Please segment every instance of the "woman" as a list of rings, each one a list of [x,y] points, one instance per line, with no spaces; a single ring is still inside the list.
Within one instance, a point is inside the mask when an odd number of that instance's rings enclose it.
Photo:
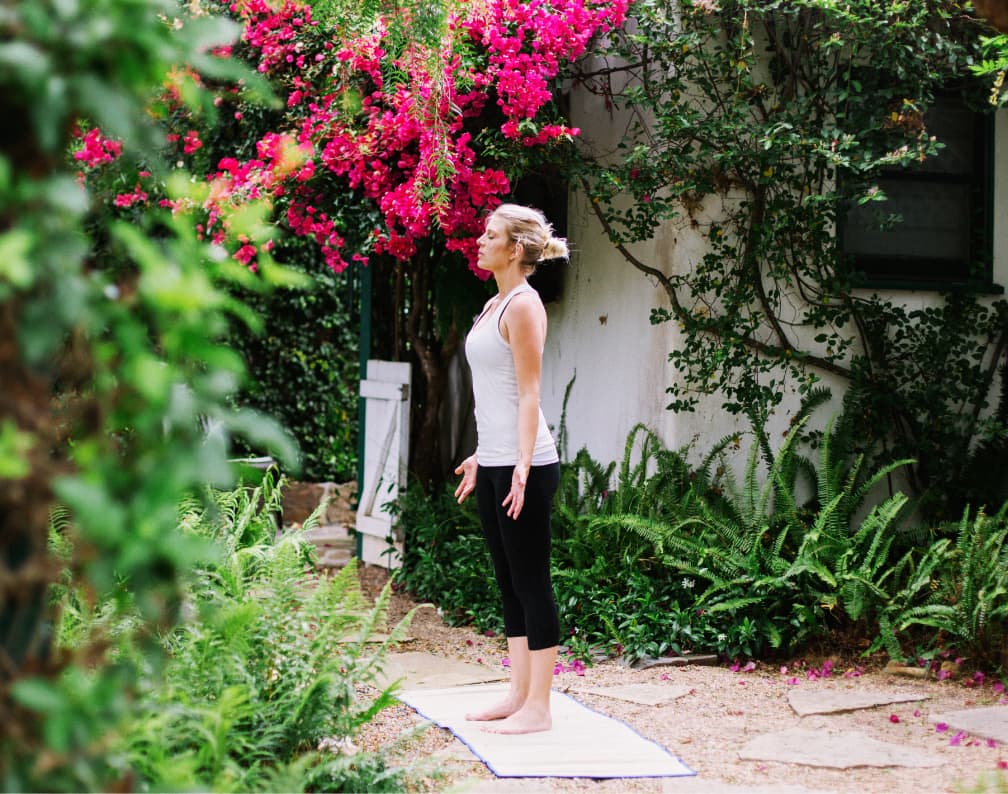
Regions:
[[[510,690],[504,700],[484,711],[467,715],[467,720],[494,721],[485,730],[501,733],[527,733],[551,729],[550,691],[559,638],[558,616],[550,578],[550,515],[553,496],[560,480],[557,450],[540,407],[541,364],[547,325],[544,305],[526,280],[540,260],[567,256],[566,242],[552,236],[552,227],[538,210],[506,203],[491,213],[479,242],[479,265],[493,274],[499,293],[488,301],[466,339],[466,354],[472,371],[477,429],[477,450],[455,470],[463,476],[455,494],[461,504],[475,489],[479,514],[501,593],[511,672]]]

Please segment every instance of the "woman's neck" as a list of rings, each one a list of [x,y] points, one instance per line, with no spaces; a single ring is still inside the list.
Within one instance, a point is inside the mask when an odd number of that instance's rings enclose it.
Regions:
[[[498,287],[499,297],[505,296],[526,280],[524,273],[520,271],[509,270],[495,275],[495,279]]]

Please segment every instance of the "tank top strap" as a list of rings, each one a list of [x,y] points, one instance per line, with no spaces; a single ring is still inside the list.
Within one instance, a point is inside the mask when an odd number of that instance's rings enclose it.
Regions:
[[[534,288],[526,282],[512,289],[504,298],[494,312],[495,326],[500,333],[500,322],[502,315],[513,298],[518,295],[527,292],[534,292]]]

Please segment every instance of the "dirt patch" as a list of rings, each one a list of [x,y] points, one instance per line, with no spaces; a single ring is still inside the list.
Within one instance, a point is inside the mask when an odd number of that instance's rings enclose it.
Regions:
[[[586,668],[582,676],[570,671],[555,675],[554,688],[572,693],[587,706],[628,723],[644,736],[668,748],[704,780],[743,787],[802,787],[816,791],[857,792],[931,792],[971,789],[1008,791],[1008,779],[998,767],[1008,761],[1008,748],[981,739],[940,730],[928,721],[928,715],[1002,703],[1005,696],[988,682],[968,687],[963,679],[924,680],[885,673],[882,659],[866,661],[823,656],[809,657],[785,663],[756,664],[752,669],[702,666],[664,667],[636,670],[613,658]],[[756,736],[796,727],[833,733],[856,731],[871,738],[934,754],[942,765],[932,769],[866,767],[840,770],[773,762],[741,761],[739,750]],[[425,763],[438,769],[419,782],[419,790],[439,791],[469,779],[468,791],[511,790],[482,764],[456,759],[459,744],[448,731],[433,727],[402,745],[394,741],[401,731],[422,722],[410,708],[397,705],[382,712],[356,740],[365,749],[384,748],[394,764]],[[410,628],[411,640],[401,650],[424,651],[498,670],[507,651],[503,638],[483,636],[471,629],[447,626],[432,607],[417,610]],[[844,688],[927,694],[928,700],[893,704],[837,714],[798,716],[787,703],[788,691],[836,690]],[[597,781],[582,779],[537,779],[522,781],[521,791],[614,791],[659,792],[675,790],[670,780],[652,779]],[[592,688],[645,683],[688,688],[690,693],[666,705],[647,706],[587,693]],[[388,579],[385,569],[362,565],[361,580],[366,593],[376,594]],[[393,595],[389,620],[396,621],[418,605],[407,594]],[[705,791],[702,784],[690,790]]]

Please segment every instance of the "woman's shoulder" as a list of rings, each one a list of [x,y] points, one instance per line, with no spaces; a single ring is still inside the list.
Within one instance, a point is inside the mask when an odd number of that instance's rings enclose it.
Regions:
[[[537,291],[533,288],[523,289],[512,297],[509,301],[507,306],[506,313],[511,313],[515,315],[522,315],[535,316],[545,311],[542,301]]]

